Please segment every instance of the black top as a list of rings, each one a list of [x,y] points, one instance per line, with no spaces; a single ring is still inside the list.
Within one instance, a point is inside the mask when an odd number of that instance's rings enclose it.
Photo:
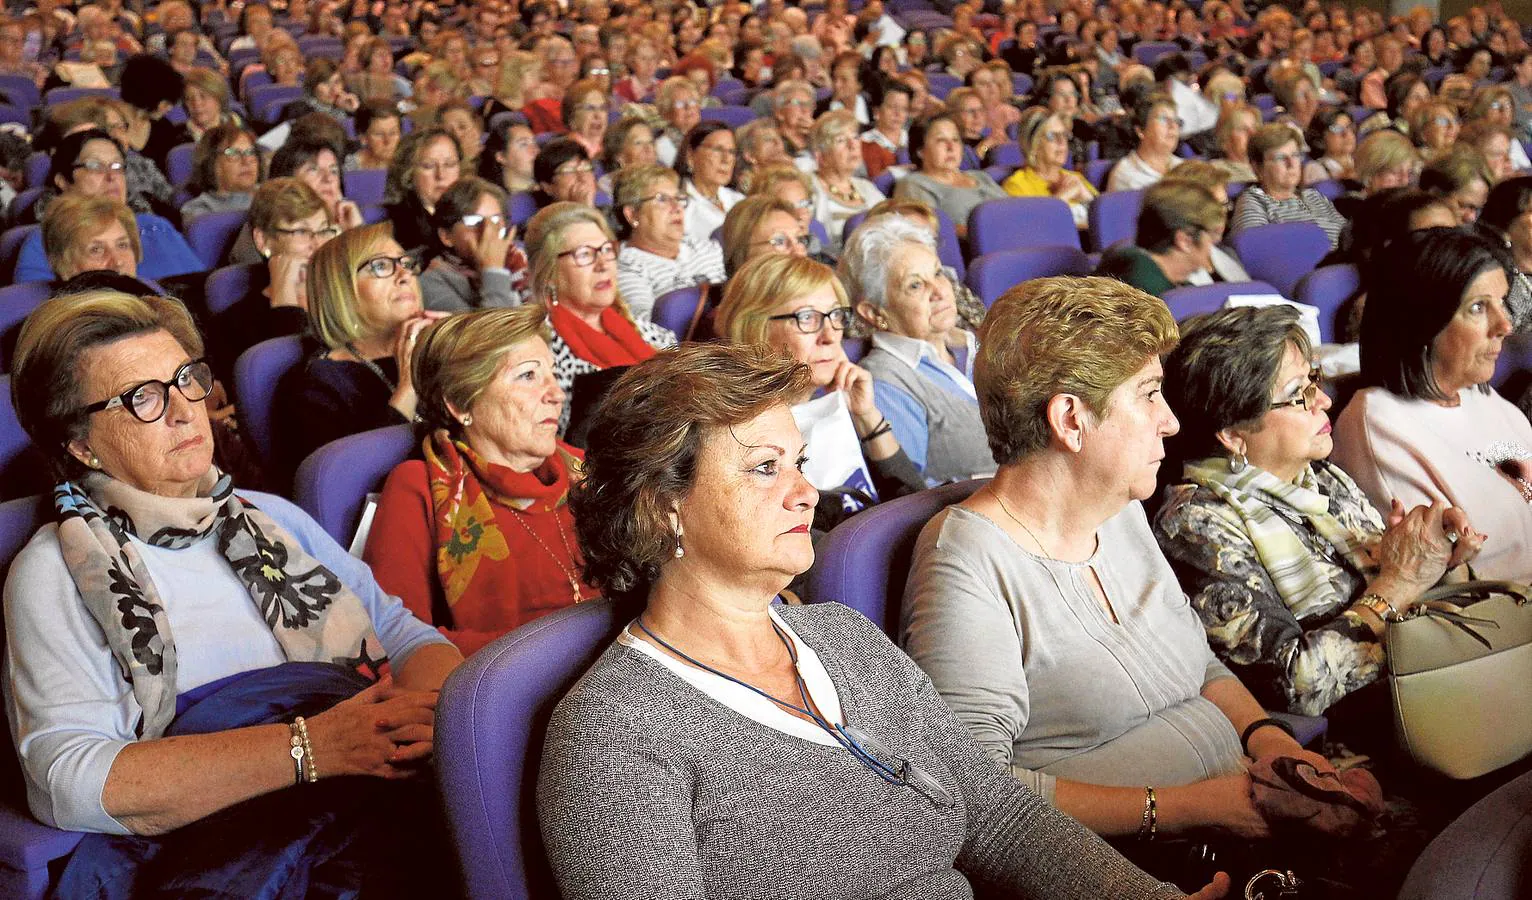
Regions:
[[[394,238],[405,251],[414,251],[418,253],[423,267],[445,250],[431,222],[431,216],[413,189],[400,202],[387,204],[385,210],[392,225]]]
[[[373,361],[387,379],[388,384],[367,366],[357,362],[327,359],[327,349],[316,346],[313,353],[279,390],[278,395],[286,400],[277,406],[276,455],[287,464],[288,474],[313,451],[335,439],[370,430],[409,421],[388,403],[398,379],[398,366],[391,356]]]
[[[222,312],[209,316],[204,329],[207,339],[208,356],[219,378],[231,379],[235,362],[241,353],[260,342],[275,337],[304,334],[308,330],[309,320],[307,311],[303,307],[289,306],[273,307],[266,293],[269,283],[269,272],[264,265],[253,266],[250,289],[244,296]]]

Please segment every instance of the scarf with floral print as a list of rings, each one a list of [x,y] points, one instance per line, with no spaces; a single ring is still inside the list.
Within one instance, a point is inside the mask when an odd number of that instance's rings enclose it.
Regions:
[[[144,562],[138,542],[166,549],[183,549],[211,537],[245,588],[289,661],[337,663],[376,680],[388,661],[361,600],[273,519],[235,494],[231,478],[211,466],[192,499],[171,498],[147,493],[99,472],[57,485],[54,495],[61,552],[87,610],[103,631],[109,647],[143,712],[136,731],[144,739],[160,738],[175,716],[177,663],[175,643],[166,609]]]
[[[438,576],[448,608],[455,606],[468,592],[481,563],[489,565],[508,559],[511,545],[496,523],[495,506],[502,506],[530,516],[553,513],[567,503],[570,487],[579,477],[582,461],[578,450],[561,442],[543,465],[526,474],[485,462],[463,441],[453,439],[445,429],[439,429],[422,442],[431,490]],[[562,570],[579,574],[584,566],[573,533],[566,540],[546,548]],[[570,591],[585,598],[586,588],[572,583]]]

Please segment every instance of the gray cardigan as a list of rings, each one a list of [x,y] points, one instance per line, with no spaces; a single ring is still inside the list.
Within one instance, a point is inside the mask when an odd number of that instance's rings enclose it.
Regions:
[[[688,898],[972,898],[974,882],[1013,897],[1092,900],[1183,896],[1139,871],[1097,837],[1029,791],[981,751],[948,710],[926,677],[869,620],[843,606],[781,607],[781,618],[819,654],[840,698],[845,719],[934,776],[959,803],[943,809],[908,787],[886,782],[839,747],[821,746],[777,731],[720,705],[638,650],[613,644],[555,708],[541,766],[538,799],[543,839],[565,900]]]

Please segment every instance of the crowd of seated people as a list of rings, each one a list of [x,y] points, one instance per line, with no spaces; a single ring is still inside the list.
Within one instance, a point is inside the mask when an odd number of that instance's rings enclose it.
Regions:
[[[14,563],[7,586],[6,707],[34,817],[95,836],[58,873],[60,890],[112,896],[162,889],[162,851],[210,886],[267,872],[207,835],[292,812],[278,843],[308,843],[309,882],[346,894],[349,878],[403,892],[451,865],[428,778],[434,694],[456,663],[537,617],[602,595],[623,604],[631,623],[554,716],[540,794],[544,842],[566,897],[650,897],[682,882],[691,893],[964,896],[970,881],[1052,896],[1220,896],[1226,882],[1177,852],[1210,833],[1246,846],[1222,857],[1232,874],[1307,860],[1340,897],[1366,896],[1365,878],[1400,879],[1421,842],[1392,815],[1397,770],[1333,765],[1327,749],[1389,754],[1386,635],[1430,587],[1467,576],[1532,580],[1532,394],[1500,397],[1510,346],[1532,328],[1532,34],[1493,1],[1442,22],[1311,0],[1261,8],[1241,0],[936,0],[923,10],[859,3],[401,2],[38,3],[0,17],[0,279],[48,298],[1,340],[20,426],[51,464],[53,514]],[[823,535],[877,504],[969,478],[988,481],[923,531],[891,636],[833,606],[796,607]],[[303,461],[343,438],[386,427],[413,434],[351,554],[288,499]],[[1285,759],[1352,798],[1307,830],[1285,820],[1293,804],[1251,787]],[[1186,288],[1262,281],[1284,293],[1280,304],[1186,316]],[[1317,235],[1318,257],[1282,280],[1248,247],[1296,228]],[[1304,307],[1303,274],[1354,265],[1353,294]],[[1330,741],[1301,748],[1271,712],[1330,716]],[[1060,210],[1063,239],[1024,216],[983,216],[1016,196]],[[356,835],[322,865],[326,818],[342,808]],[[647,794],[585,787],[636,770],[654,778]],[[850,815],[880,823],[863,839],[819,839]],[[287,790],[338,774],[376,777],[325,793]],[[282,373],[247,364],[280,347],[292,360]],[[814,838],[793,854],[768,838],[785,830]],[[886,778],[890,752],[924,777]],[[196,774],[169,785],[151,776],[172,766]],[[772,755],[786,733],[798,759]]]

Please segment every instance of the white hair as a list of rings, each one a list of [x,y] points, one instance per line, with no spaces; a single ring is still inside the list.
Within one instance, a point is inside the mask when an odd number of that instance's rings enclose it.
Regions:
[[[891,264],[897,250],[904,244],[916,244],[936,254],[935,239],[928,229],[896,214],[878,216],[860,225],[847,242],[839,262],[837,273],[848,293],[851,305],[866,301],[879,308],[886,306]]]

